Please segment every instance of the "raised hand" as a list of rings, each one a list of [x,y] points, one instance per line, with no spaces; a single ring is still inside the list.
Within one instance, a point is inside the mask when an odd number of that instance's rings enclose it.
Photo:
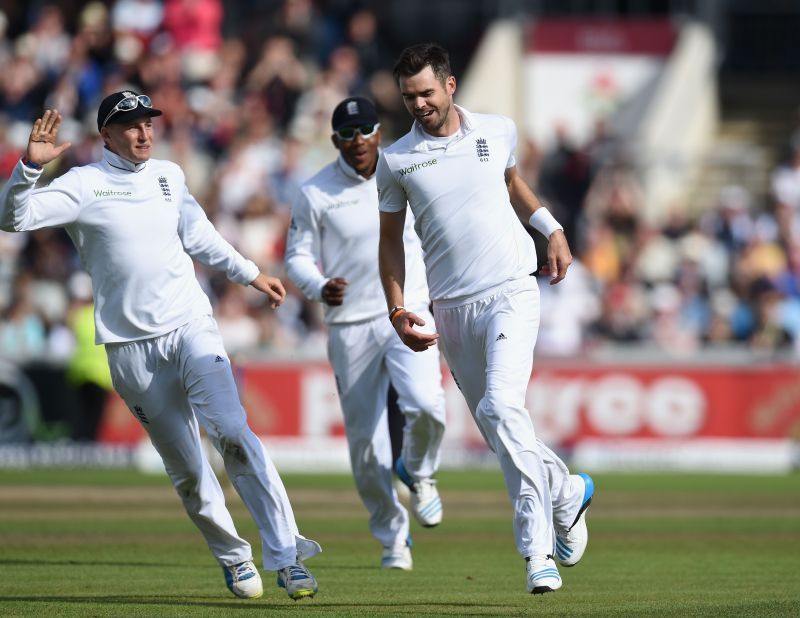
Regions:
[[[45,110],[43,116],[35,121],[28,142],[26,156],[27,160],[36,165],[42,166],[55,159],[71,146],[69,142],[56,146],[56,140],[62,117],[56,110]]]

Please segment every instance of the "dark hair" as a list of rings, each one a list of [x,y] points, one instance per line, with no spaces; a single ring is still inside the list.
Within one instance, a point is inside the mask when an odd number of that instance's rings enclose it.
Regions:
[[[437,79],[443,83],[452,75],[448,52],[442,47],[435,43],[424,43],[411,46],[403,50],[394,66],[393,71],[395,81],[399,83],[400,78],[413,76],[423,70],[426,66],[430,66]]]

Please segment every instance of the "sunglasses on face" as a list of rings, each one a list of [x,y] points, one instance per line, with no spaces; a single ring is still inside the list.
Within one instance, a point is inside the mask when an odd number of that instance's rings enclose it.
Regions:
[[[149,96],[145,95],[138,95],[123,99],[116,104],[105,118],[100,128],[104,127],[112,116],[119,112],[125,112],[134,110],[140,105],[146,108],[152,108],[153,106],[152,102]]]
[[[340,140],[349,141],[355,139],[356,135],[359,134],[365,139],[373,136],[380,127],[380,123],[370,124],[353,127],[347,127],[334,131],[334,133]]]

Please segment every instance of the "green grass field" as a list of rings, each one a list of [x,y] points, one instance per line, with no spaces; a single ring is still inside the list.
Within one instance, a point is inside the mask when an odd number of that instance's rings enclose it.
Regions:
[[[226,591],[221,572],[184,512],[166,477],[141,476],[131,471],[0,471],[0,616],[278,616],[308,614],[328,616],[569,616],[573,615],[800,616],[800,476],[595,475],[597,494],[589,513],[590,544],[582,563],[571,569],[561,569],[565,586],[556,593],[534,597],[525,592],[525,566],[513,547],[510,507],[498,472],[443,472],[439,476],[446,522],[431,531],[413,524],[415,570],[410,573],[379,570],[380,549],[367,530],[366,517],[349,476],[284,476],[302,532],[322,543],[325,552],[308,563],[320,583],[316,598],[293,603],[274,584],[274,574],[264,572],[265,594],[260,600],[240,601]],[[229,491],[229,504],[241,533],[257,546],[255,527],[237,497]]]

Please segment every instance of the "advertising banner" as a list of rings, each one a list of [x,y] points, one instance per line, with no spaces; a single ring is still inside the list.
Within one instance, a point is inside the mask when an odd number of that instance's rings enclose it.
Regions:
[[[800,368],[788,364],[757,367],[646,365],[567,364],[538,362],[528,389],[526,404],[533,417],[537,434],[548,444],[594,467],[680,467],[690,461],[702,468],[704,459],[712,469],[759,469],[759,462],[768,454],[770,468],[792,466],[793,444],[800,440]],[[291,467],[348,468],[343,423],[333,374],[324,360],[301,363],[252,363],[238,369],[242,397],[252,429],[263,438],[275,459]],[[443,369],[448,423],[444,443],[446,465],[469,465],[492,459],[448,370]],[[104,443],[136,443],[144,437],[144,431],[118,398],[109,407],[101,432]]]

